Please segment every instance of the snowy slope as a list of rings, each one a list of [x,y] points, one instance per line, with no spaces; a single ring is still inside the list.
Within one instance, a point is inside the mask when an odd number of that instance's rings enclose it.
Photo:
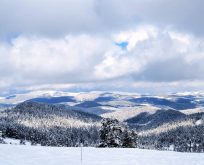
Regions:
[[[189,115],[191,114],[200,113],[204,112],[204,108],[202,107],[198,107],[200,108],[191,109],[187,109],[182,111],[182,113]]]
[[[4,97],[1,97],[0,102],[0,104],[17,104],[25,101],[28,100],[35,98],[42,97],[53,97],[68,96],[72,96],[76,95],[75,93],[71,93],[59,91],[32,91],[30,92],[21,94],[17,94]]]
[[[67,148],[49,147],[31,146],[9,145],[4,144],[0,144],[0,164],[5,165],[58,165],[56,164],[65,165],[151,165],[197,165],[203,165],[203,153],[183,153],[167,151],[158,151],[135,149],[110,149],[104,148],[106,149],[96,148],[83,148],[83,161],[81,164],[81,152],[80,148]]]
[[[154,114],[158,109],[159,111],[159,108],[149,105],[142,105],[144,106],[130,107],[124,108],[120,110],[111,112],[112,113],[105,113],[101,115],[102,117],[107,118],[115,118],[121,121],[124,121],[131,118],[136,116],[140,114],[141,113],[146,112],[150,114]]]

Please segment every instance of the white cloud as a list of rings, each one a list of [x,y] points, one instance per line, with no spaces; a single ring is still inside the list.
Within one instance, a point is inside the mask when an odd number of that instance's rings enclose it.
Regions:
[[[16,0],[12,1],[4,0],[0,0],[0,94],[6,91],[11,91],[17,89],[56,88],[64,88],[80,90],[94,89],[97,90],[137,90],[142,89],[150,91],[152,85],[155,89],[160,87],[166,90],[182,89],[183,85],[188,89],[193,89],[202,88],[204,81],[204,22],[202,17],[204,2],[203,0],[191,1],[193,0],[167,0],[163,1],[159,0],[90,0],[83,1],[79,0]],[[114,43],[128,42],[126,49],[122,49]]]
[[[146,84],[151,84],[146,89],[150,91],[151,85],[160,85],[164,90],[179,88],[183,84],[180,82],[187,82],[192,81],[192,85],[186,85],[190,88],[198,88],[194,85],[196,81],[204,82],[204,67],[203,63],[204,59],[204,46],[202,37],[199,38],[191,34],[184,33],[167,28],[162,28],[150,25],[143,25],[107,35],[84,34],[68,35],[58,38],[52,38],[26,35],[22,35],[11,40],[10,44],[4,43],[0,43],[0,76],[1,74],[0,87],[1,91],[16,88],[22,89],[49,88],[65,88],[83,90],[81,89],[109,90],[113,89],[120,90],[140,90],[135,84],[143,84],[143,90]],[[129,42],[126,50],[122,49],[114,44],[121,41]],[[168,85],[163,85],[164,81]]]
[[[203,35],[204,23],[202,19],[202,13],[204,4],[203,0],[198,0],[194,1],[190,0],[167,0],[163,1],[159,0],[125,0],[127,1],[121,0],[88,0],[84,1],[78,0],[36,0],[16,0],[12,1],[4,0],[0,0],[0,35],[6,38],[12,37],[12,35],[22,33],[24,34],[54,37],[67,35],[68,34],[93,33],[111,34],[112,32],[124,30],[128,29],[139,24],[150,24],[161,27],[171,27],[177,30],[183,31],[199,35]]]
[[[118,34],[119,35],[115,34],[114,39],[118,42],[124,41],[128,42],[127,51],[114,52],[106,57],[100,64],[96,66],[96,73],[100,75],[105,78],[109,78],[125,76],[130,76],[136,81],[156,81],[160,82],[165,81],[178,81],[183,80],[196,79],[203,80],[204,76],[203,77],[204,68],[202,64],[203,62],[203,39],[194,37],[194,36],[183,33],[176,32],[168,29],[163,29],[150,26],[145,26],[130,31],[124,31]]]
[[[140,26],[142,27],[137,27],[137,28],[133,30],[125,31],[121,32],[115,36],[114,37],[116,42],[120,42],[127,41],[128,43],[127,49],[130,50],[135,47],[137,43],[150,39],[148,38],[156,37],[156,36],[158,33],[157,29],[155,27],[151,26]]]
[[[99,37],[92,37],[88,35],[80,35],[78,36],[67,36],[63,38],[59,39],[53,39],[30,37],[25,37],[21,36],[13,40],[11,45],[6,45],[2,44],[0,47],[0,56],[2,65],[0,67],[1,76],[2,74],[1,82],[6,81],[8,85],[23,84],[30,84],[55,83],[89,81],[93,79],[90,75],[92,71],[95,64],[100,63],[101,59],[105,53],[113,44],[107,39]]]

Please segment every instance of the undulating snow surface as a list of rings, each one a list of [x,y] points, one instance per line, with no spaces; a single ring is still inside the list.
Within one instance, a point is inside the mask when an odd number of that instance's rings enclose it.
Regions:
[[[167,151],[158,151],[135,149],[118,149],[114,148],[110,149],[104,148],[106,149],[98,148],[83,148],[83,161],[81,162],[81,148],[68,148],[50,147],[32,146],[10,145],[4,144],[0,144],[0,164],[3,165],[204,165],[204,157],[203,153],[183,153]]]

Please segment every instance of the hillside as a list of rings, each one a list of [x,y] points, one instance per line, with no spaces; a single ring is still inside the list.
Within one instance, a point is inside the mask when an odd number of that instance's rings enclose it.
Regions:
[[[136,116],[125,121],[130,124],[134,124],[142,127],[143,130],[149,128],[155,128],[166,123],[174,122],[179,121],[186,120],[184,119],[189,118],[186,115],[181,112],[173,110],[159,110],[152,114],[151,114],[147,112],[143,112]]]
[[[38,143],[42,145],[51,145],[74,146],[80,143],[83,138],[83,142],[90,145],[96,143],[98,134],[98,128],[101,118],[95,115],[90,114],[82,112],[69,110],[63,105],[56,105],[40,103],[32,102],[25,102],[18,105],[14,108],[9,110],[3,111],[0,114],[0,129],[4,131],[5,136],[10,137],[29,140],[34,143]]]

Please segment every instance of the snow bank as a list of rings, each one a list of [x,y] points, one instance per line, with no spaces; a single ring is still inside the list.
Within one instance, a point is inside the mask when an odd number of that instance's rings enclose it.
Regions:
[[[4,144],[0,144],[0,164],[5,165],[59,165],[119,165],[176,165],[199,165],[203,164],[203,153],[182,153],[167,151],[158,151],[135,149],[110,149],[104,148],[106,149],[98,148],[83,148],[83,161],[81,164],[81,152],[80,148],[69,148],[49,147],[31,146],[9,145]]]
[[[18,139],[8,138],[4,138],[3,140],[6,144],[19,145],[20,145],[20,140]],[[23,145],[31,145],[31,143],[30,142],[25,140],[24,142],[25,144]],[[0,148],[1,148],[1,147],[0,146]]]

